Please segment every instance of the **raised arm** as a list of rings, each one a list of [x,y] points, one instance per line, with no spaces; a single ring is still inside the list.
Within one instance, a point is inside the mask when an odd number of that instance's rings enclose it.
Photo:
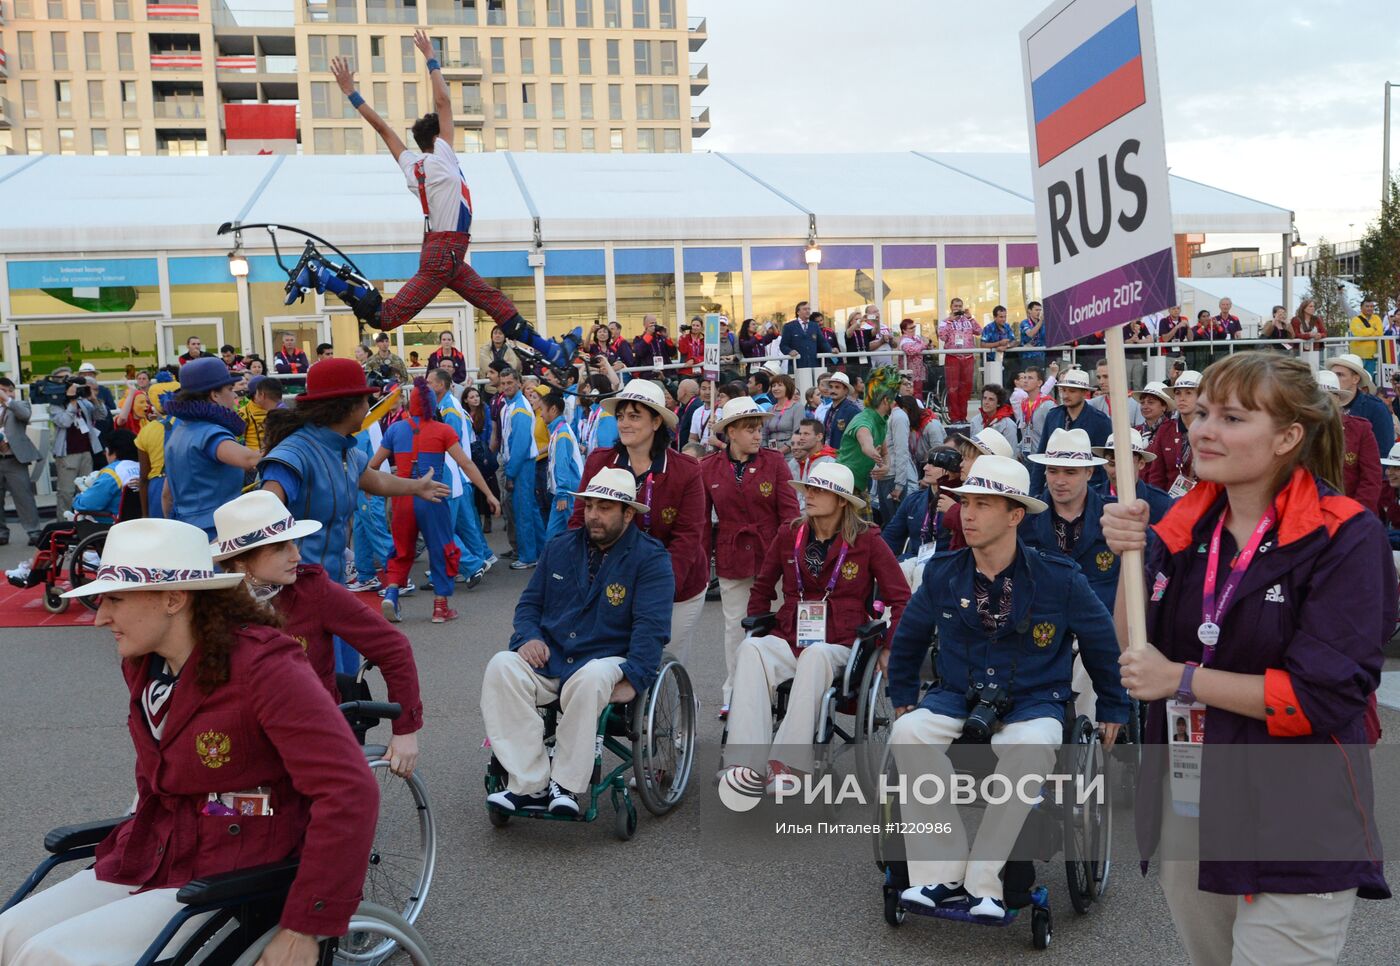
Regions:
[[[331,71],[339,87],[359,113],[370,125],[384,142],[396,162],[406,148],[401,139],[374,109],[368,105],[355,87],[353,70],[345,59],[337,57],[331,61]]]
[[[453,124],[450,94],[442,75],[439,62],[431,40],[422,29],[415,31],[414,40],[415,44],[426,60],[434,99],[434,108],[439,120],[439,137],[446,141],[449,145],[453,144]]]

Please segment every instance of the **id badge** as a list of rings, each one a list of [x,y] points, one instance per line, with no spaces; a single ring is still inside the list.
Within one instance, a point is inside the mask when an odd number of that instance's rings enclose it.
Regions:
[[[1206,707],[1199,702],[1187,704],[1173,699],[1168,701],[1166,706],[1168,735],[1169,762],[1173,808],[1178,815],[1189,817],[1199,817],[1200,790]]]
[[[937,551],[936,543],[931,541],[920,546],[917,556],[917,564],[921,566],[925,564]]]
[[[814,644],[826,643],[826,627],[827,601],[798,601],[797,606],[796,634],[798,648],[805,648]]]
[[[1177,499],[1189,492],[1196,485],[1196,481],[1192,480],[1184,475],[1179,473],[1168,492],[1169,497],[1173,499]]]

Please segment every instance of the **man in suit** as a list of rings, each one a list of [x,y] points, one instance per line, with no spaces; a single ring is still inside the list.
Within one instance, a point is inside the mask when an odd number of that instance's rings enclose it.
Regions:
[[[818,354],[832,351],[818,321],[812,319],[809,302],[803,301],[796,304],[794,319],[784,324],[779,345],[780,350],[795,361],[798,389],[804,393],[815,384],[821,365]]]
[[[26,434],[31,414],[30,404],[20,399],[15,384],[8,378],[0,376],[0,545],[8,544],[9,540],[8,524],[3,518],[5,492],[9,491],[21,524],[28,533],[30,546],[35,545],[42,528],[36,505],[34,487],[30,474],[30,464],[40,457],[37,449]]]

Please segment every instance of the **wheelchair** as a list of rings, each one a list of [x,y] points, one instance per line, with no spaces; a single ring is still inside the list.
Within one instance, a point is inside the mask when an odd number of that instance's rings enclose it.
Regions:
[[[47,533],[36,554],[36,564],[29,577],[22,579],[10,578],[10,584],[24,588],[44,584],[43,605],[50,613],[61,614],[67,611],[71,602],[60,595],[68,589],[80,587],[94,579],[98,568],[84,559],[90,551],[100,560],[107,532],[117,521],[141,518],[139,491],[129,487],[123,491],[119,512],[113,518],[83,519],[63,523]],[[95,611],[98,605],[94,598],[77,598],[89,609]],[[60,585],[66,569],[69,588]]]
[[[194,880],[179,889],[176,899],[185,907],[167,923],[136,962],[136,966],[182,966],[196,963],[206,966],[253,966],[277,930],[282,907],[299,866],[296,858]],[[322,939],[319,966],[378,965],[400,950],[414,966],[431,966],[426,942],[404,914],[367,898],[352,916],[346,936]],[[131,816],[124,816],[54,829],[45,836],[44,847],[49,853],[0,910],[8,910],[31,894],[52,869],[62,864],[93,858],[98,844]],[[341,706],[349,718],[373,722],[398,716],[398,705],[355,700]],[[207,915],[207,919],[175,950],[165,950],[180,929],[194,917]],[[372,852],[370,873],[366,877],[366,892],[370,892],[375,860]],[[376,831],[374,851],[380,851],[381,830]]]
[[[844,751],[853,753],[855,773],[862,787],[871,788],[878,777],[895,714],[885,688],[885,677],[876,659],[889,626],[883,616],[860,626],[844,671],[836,677],[823,695],[813,740],[822,752],[817,761],[819,770],[829,772],[843,767]],[[778,620],[775,613],[746,616],[740,623],[748,636],[764,636],[770,633]],[[773,732],[785,717],[792,683],[791,679],[776,686],[773,710]],[[727,727],[721,738],[722,745],[727,743]]]
[[[614,813],[614,831],[619,839],[630,840],[636,832],[638,814],[632,799],[633,788],[649,813],[659,818],[679,805],[687,788],[694,762],[698,703],[690,677],[682,664],[668,652],[663,652],[656,680],[648,690],[628,701],[607,704],[598,719],[595,759],[585,807],[577,817],[553,815],[541,808],[510,813],[487,803],[488,818],[493,826],[504,829],[513,817],[573,822],[592,822],[598,818],[600,798],[609,795]],[[508,775],[493,754],[489,761],[484,783],[488,795],[506,789]],[[560,706],[557,701],[537,709],[545,722],[545,743],[552,755]],[[620,762],[604,774],[603,749],[610,751]]]

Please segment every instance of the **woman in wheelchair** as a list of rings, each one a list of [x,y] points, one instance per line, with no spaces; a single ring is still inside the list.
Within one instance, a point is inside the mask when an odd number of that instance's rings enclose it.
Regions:
[[[279,932],[259,962],[310,966],[318,960],[317,936],[342,936],[360,900],[377,813],[377,787],[352,734],[295,642],[275,628],[280,619],[241,588],[243,574],[217,574],[202,530],[168,519],[120,522],[109,531],[97,577],[67,596],[101,595],[95,623],[112,631],[130,695],[129,728],[135,752],[137,796],[133,815],[97,847],[95,866],[18,903],[0,916],[0,960],[9,966],[51,966],[133,962],[179,909],[177,890],[195,879],[299,856],[299,867],[283,908]],[[202,925],[197,918],[185,923],[168,948],[178,946]]]
[[[804,482],[789,481],[805,494],[804,516],[779,528],[754,582],[747,609],[749,616],[769,614],[780,578],[784,597],[772,635],[745,638],[739,647],[734,675],[725,756],[728,774],[723,778],[738,787],[772,786],[778,774],[812,771],[814,739],[823,695],[848,660],[858,627],[873,618],[876,595],[883,601],[893,630],[909,598],[908,586],[896,559],[877,531],[859,517],[865,502],[855,495],[852,471],[837,462],[815,467]],[[786,713],[775,735],[771,724],[777,686],[792,680]],[[878,658],[882,668],[889,652],[883,649]]]
[[[1072,637],[1076,635],[1097,695],[1097,720],[1103,724],[1103,743],[1111,745],[1130,708],[1117,673],[1118,647],[1112,617],[1074,564],[1060,555],[1043,554],[1018,542],[1017,528],[1026,513],[1044,513],[1047,504],[1030,496],[1028,470],[1014,459],[982,455],[971,465],[965,484],[949,491],[962,497],[962,524],[968,547],[934,555],[893,639],[889,659],[889,695],[898,715],[889,740],[899,774],[910,789],[921,775],[936,774],[947,786],[951,773],[946,747],[960,737],[990,742],[998,758],[997,770],[1015,789],[1023,776],[1050,772],[1065,729],[1064,712],[1072,697]],[[900,899],[925,906],[964,905],[971,916],[997,921],[1007,916],[1000,873],[1032,805],[1013,794],[1003,804],[989,805],[970,853],[956,806],[943,802],[929,804],[909,795],[900,803],[901,818],[910,824],[947,823],[953,835],[905,835],[909,884]],[[936,638],[935,685],[919,700],[921,666]]]
[[[337,635],[379,668],[386,681],[389,701],[401,705],[402,713],[394,720],[386,757],[394,774],[406,777],[412,773],[419,755],[417,733],[422,728],[423,716],[416,665],[409,640],[374,609],[363,606],[357,596],[329,578],[320,565],[302,565],[297,540],[321,529],[319,521],[295,521],[281,502],[268,491],[253,491],[223,505],[213,514],[217,537],[211,547],[214,560],[227,570],[245,575],[245,586],[255,599],[272,606],[283,619],[283,632],[302,644],[313,669],[337,704],[342,700],[337,685],[333,636]]]

